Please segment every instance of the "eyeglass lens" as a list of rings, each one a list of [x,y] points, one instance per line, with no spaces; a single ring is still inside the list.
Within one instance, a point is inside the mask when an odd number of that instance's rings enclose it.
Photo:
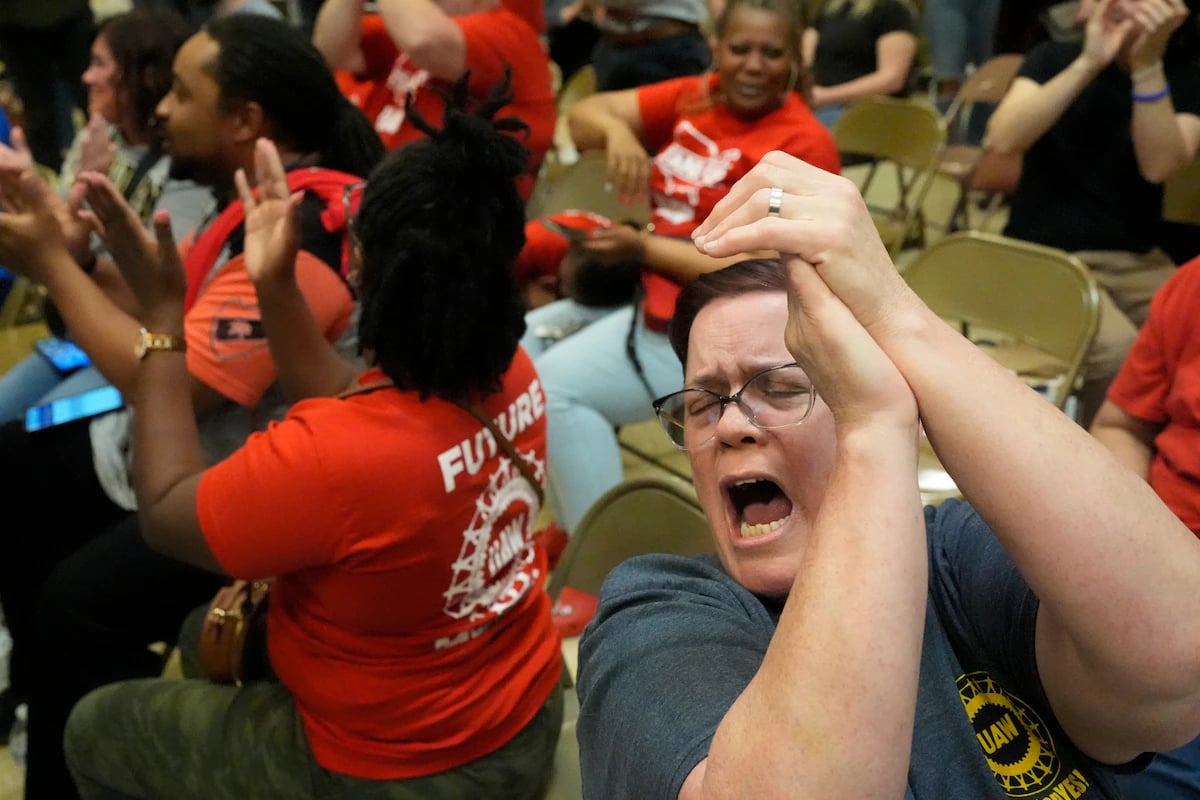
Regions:
[[[771,429],[798,424],[807,418],[813,405],[814,395],[811,385],[802,369],[794,364],[767,370],[755,376],[733,395],[724,396],[706,389],[693,388],[674,393],[662,399],[658,405],[658,415],[661,423],[674,443],[683,448],[695,447],[705,443],[715,435],[717,426],[727,404],[735,402],[753,425],[762,429]]]

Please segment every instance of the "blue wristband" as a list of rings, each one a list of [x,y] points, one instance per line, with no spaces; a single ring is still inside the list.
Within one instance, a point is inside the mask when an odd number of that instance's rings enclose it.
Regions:
[[[1156,92],[1145,94],[1132,93],[1132,100],[1135,102],[1155,102],[1169,95],[1170,89],[1169,84]]]

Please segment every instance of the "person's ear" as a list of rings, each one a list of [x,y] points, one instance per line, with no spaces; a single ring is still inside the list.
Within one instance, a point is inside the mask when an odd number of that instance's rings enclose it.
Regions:
[[[253,144],[258,138],[268,135],[265,127],[266,119],[262,108],[257,102],[247,101],[240,104],[230,114],[234,142],[241,144],[246,142]]]

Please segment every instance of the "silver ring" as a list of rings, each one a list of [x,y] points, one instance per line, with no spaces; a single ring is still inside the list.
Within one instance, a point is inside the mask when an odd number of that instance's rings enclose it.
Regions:
[[[769,195],[768,207],[767,216],[780,216],[784,193],[781,187],[776,186],[771,188]]]

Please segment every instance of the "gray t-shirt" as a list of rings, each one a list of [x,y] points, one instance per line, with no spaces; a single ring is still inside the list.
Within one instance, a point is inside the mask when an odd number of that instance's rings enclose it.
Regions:
[[[966,502],[949,501],[938,508],[926,508],[930,582],[906,800],[1119,799],[1111,770],[1087,758],[1068,740],[1049,707],[1035,667],[1034,634],[1038,601],[988,527]],[[689,772],[706,756],[718,724],[758,670],[776,627],[783,605],[758,598],[728,576],[715,557],[687,558],[654,554],[633,559],[615,569],[603,586],[597,617],[585,631],[580,650],[578,738],[580,743],[585,797],[611,800],[653,798],[674,800]]]

